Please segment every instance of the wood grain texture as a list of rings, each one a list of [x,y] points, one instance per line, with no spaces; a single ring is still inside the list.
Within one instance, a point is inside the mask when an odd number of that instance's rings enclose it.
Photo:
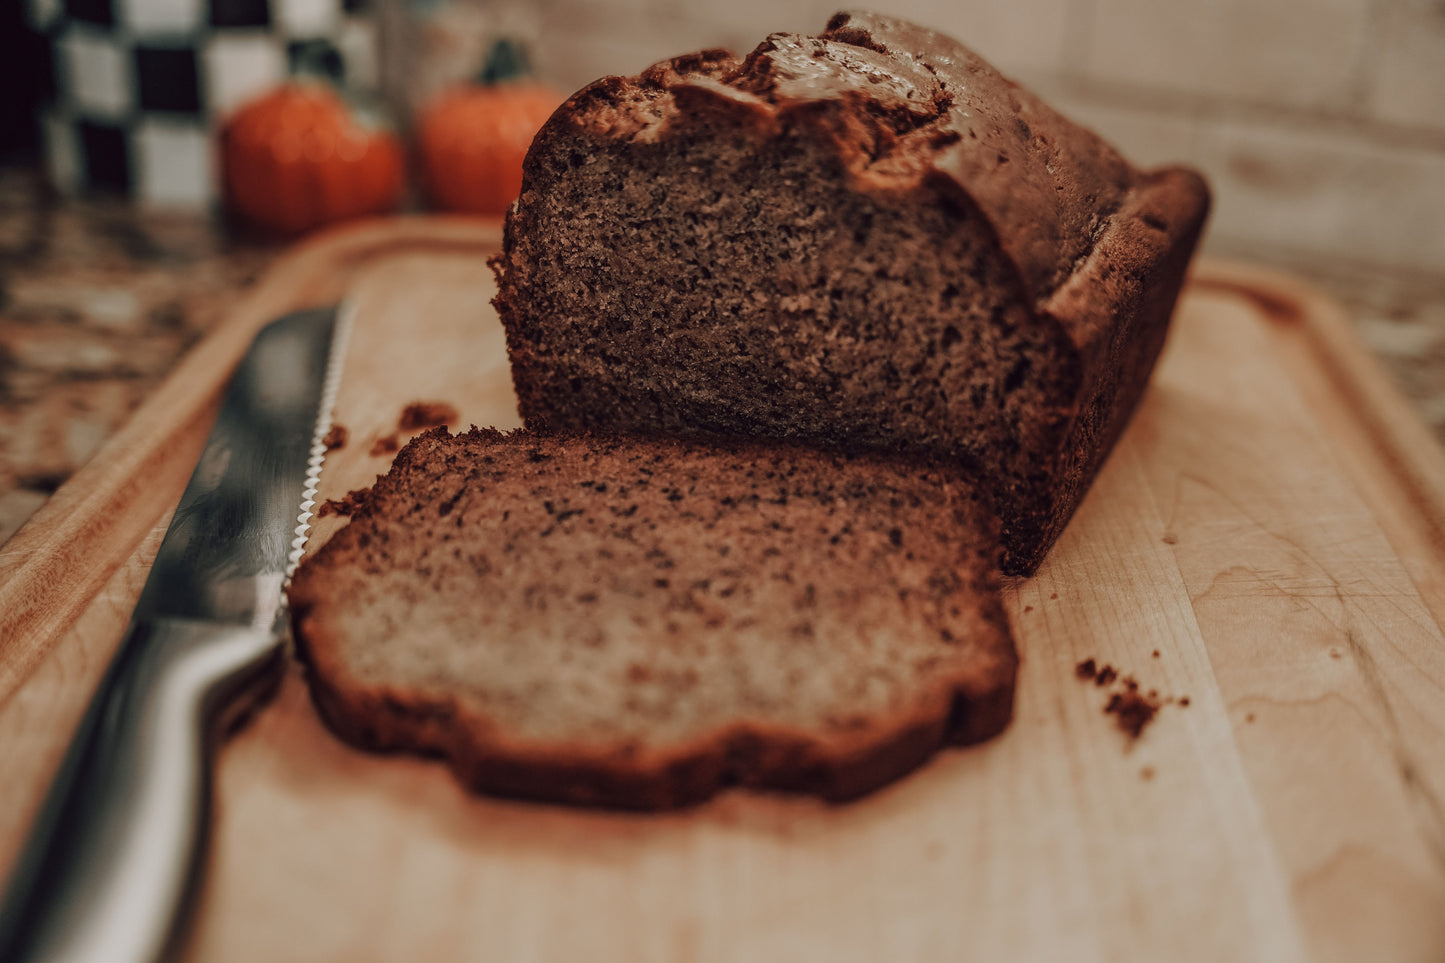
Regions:
[[[1013,727],[987,746],[947,752],[904,781],[849,806],[735,792],[695,810],[658,817],[596,813],[469,797],[434,760],[364,755],[341,744],[319,723],[294,665],[275,701],[231,741],[220,758],[213,859],[187,955],[196,960],[588,959],[625,961],[1067,959],[1445,959],[1445,590],[1445,460],[1352,337],[1337,309],[1297,283],[1244,265],[1204,265],[1194,278],[1146,402],[1075,519],[1037,576],[1010,584],[1006,595],[1024,658]],[[378,224],[321,240],[278,268],[237,315],[214,371],[189,362],[167,400],[192,407],[138,415],[198,449],[206,418],[198,416],[264,316],[348,290],[360,307],[336,413],[349,442],[328,457],[321,497],[368,485],[392,457],[370,452],[411,401],[446,401],[458,410],[457,424],[517,424],[500,331],[488,307],[494,225]],[[44,779],[121,629],[154,552],[164,505],[134,523],[133,541],[80,542],[88,582],[35,604],[59,606],[39,642],[6,634],[0,657],[0,766],[27,790],[0,796],[0,866],[11,860]],[[1134,744],[1102,713],[1107,691],[1075,676],[1075,663],[1092,656],[1175,698]],[[107,449],[111,473],[78,476],[62,505],[128,504],[121,459]],[[77,523],[58,510],[6,547],[8,571],[27,577],[31,556]],[[318,524],[312,549],[341,523],[331,517]],[[132,445],[156,444],[137,428]]]

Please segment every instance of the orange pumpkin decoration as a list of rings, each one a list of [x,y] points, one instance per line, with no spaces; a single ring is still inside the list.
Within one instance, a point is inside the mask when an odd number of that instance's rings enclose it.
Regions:
[[[480,214],[502,214],[521,192],[523,160],[538,130],[564,98],[546,85],[525,81],[493,86],[462,86],[447,90],[421,112],[417,126],[420,157],[426,189],[434,205],[444,210]]]
[[[396,209],[404,192],[404,160],[400,142],[391,132],[362,125],[336,93],[320,83],[291,82],[243,106],[224,124],[219,137],[224,188],[229,205],[241,217],[263,229],[293,236],[328,223]]]

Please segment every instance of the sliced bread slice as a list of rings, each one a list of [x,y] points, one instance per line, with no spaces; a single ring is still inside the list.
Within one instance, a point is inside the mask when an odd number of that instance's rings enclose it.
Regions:
[[[461,435],[434,429],[409,443],[341,531],[297,572],[290,594],[296,640],[325,720],[347,740],[368,747],[443,754],[464,783],[475,790],[562,802],[651,809],[688,805],[732,784],[809,792],[840,801],[871,790],[916,767],[945,743],[972,743],[1000,733],[1010,718],[1017,659],[995,585],[996,523],[957,474],[945,466],[776,446],[473,430]]]

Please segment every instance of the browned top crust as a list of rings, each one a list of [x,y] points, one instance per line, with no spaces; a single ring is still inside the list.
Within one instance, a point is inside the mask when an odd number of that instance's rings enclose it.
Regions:
[[[636,78],[606,77],[575,95],[556,117],[588,123],[595,135],[655,140],[683,104],[691,112],[712,108],[747,115],[763,137],[784,123],[813,122],[833,136],[856,190],[904,191],[923,186],[977,210],[990,224],[1032,303],[1042,304],[1090,250],[1109,218],[1144,177],[1098,136],[1066,119],[951,38],[902,20],[871,13],[838,13],[816,37],[780,33],[770,36],[743,60],[715,49],[660,63]]]

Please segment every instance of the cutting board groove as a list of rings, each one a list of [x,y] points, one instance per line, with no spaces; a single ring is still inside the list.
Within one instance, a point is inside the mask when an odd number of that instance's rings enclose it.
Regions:
[[[1015,722],[1004,736],[980,748],[946,752],[910,778],[849,806],[734,792],[692,811],[656,816],[597,813],[469,797],[435,761],[359,753],[340,743],[319,723],[294,665],[276,697],[221,753],[212,859],[187,953],[192,960],[397,960],[406,959],[687,961],[1045,959],[1442,960],[1445,952],[1445,454],[1360,345],[1339,308],[1299,282],[1247,264],[1203,261],[1191,280],[1160,368],[1140,410],[1073,523],[1036,577],[1010,583],[1005,594],[1023,658]],[[205,434],[224,380],[258,327],[279,313],[350,296],[358,318],[334,415],[349,439],[326,463],[322,498],[369,485],[391,456],[371,453],[410,401],[443,401],[458,408],[460,426],[518,424],[486,259],[500,241],[495,223],[410,218],[375,222],[317,238],[280,263],[103,451],[0,551],[0,766],[12,790],[0,797],[0,868],[9,867],[67,736],[114,647]],[[1075,676],[1083,658],[1113,665],[1175,698],[1135,743],[1102,712],[1106,691]],[[319,522],[310,551],[343,522]]]

